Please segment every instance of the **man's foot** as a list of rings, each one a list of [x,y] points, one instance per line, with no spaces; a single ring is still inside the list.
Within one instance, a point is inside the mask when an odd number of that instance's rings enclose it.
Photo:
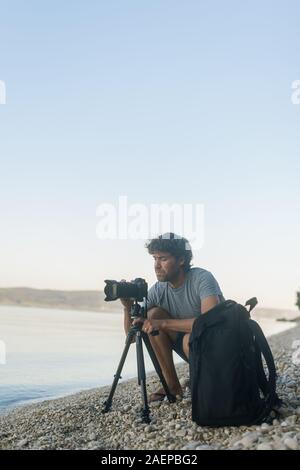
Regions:
[[[166,396],[166,394],[164,390],[162,391],[158,391],[151,394],[148,401],[151,402],[159,401],[163,401]]]
[[[165,390],[162,388],[157,391],[152,393],[149,398],[149,403],[152,402],[159,401],[163,401],[166,396],[167,396]],[[170,390],[170,392],[174,397],[181,396],[182,396],[182,390],[178,390],[176,391]]]

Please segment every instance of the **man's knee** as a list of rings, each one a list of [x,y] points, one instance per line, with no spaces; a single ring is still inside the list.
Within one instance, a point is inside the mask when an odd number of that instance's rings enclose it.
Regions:
[[[147,318],[150,319],[155,319],[170,318],[170,313],[160,307],[152,307],[147,313]]]

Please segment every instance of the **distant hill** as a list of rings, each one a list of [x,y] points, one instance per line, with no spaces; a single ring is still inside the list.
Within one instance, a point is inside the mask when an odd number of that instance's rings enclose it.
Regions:
[[[60,309],[82,310],[102,312],[105,311],[122,311],[122,307],[120,301],[106,302],[104,300],[104,292],[100,291],[70,291],[43,289],[36,289],[24,287],[17,287],[15,288],[0,288],[0,305],[34,307]]]
[[[265,308],[261,307],[263,308],[256,308],[251,312],[251,316],[255,319],[256,317],[259,318],[266,318],[287,321],[294,321],[299,319],[299,310],[280,309],[274,308]]]
[[[120,301],[107,302],[103,301],[105,296],[103,291],[72,291],[26,288],[28,287],[18,287],[14,288],[0,288],[0,305],[17,306],[47,308],[77,310],[82,310],[100,312],[115,312],[117,311],[122,312],[122,307]],[[295,319],[299,320],[299,310],[274,309],[270,308],[255,308],[251,314],[254,319],[259,318],[265,318],[285,320],[290,321]]]

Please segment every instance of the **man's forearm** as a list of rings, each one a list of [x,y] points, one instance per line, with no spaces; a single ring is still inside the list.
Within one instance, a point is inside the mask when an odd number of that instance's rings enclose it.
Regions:
[[[165,330],[182,332],[187,333],[191,333],[193,325],[195,318],[191,318],[193,319],[167,319],[161,320],[162,324],[162,329]]]
[[[131,311],[126,308],[124,308],[124,328],[126,335],[127,335],[132,325],[132,321],[130,313],[130,312]]]

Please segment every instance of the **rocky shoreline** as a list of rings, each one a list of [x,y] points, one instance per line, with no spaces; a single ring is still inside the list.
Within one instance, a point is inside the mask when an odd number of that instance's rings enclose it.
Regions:
[[[135,379],[119,384],[115,394],[112,411],[103,415],[101,411],[103,402],[107,396],[110,386],[83,392],[77,394],[16,409],[0,417],[0,449],[114,449],[125,450],[134,449],[157,450],[211,450],[215,449],[300,450],[300,368],[292,362],[292,344],[294,340],[300,340],[300,324],[292,329],[271,337],[269,341],[275,358],[279,377],[277,382],[279,395],[287,405],[281,409],[281,416],[270,425],[232,427],[214,428],[200,427],[191,421],[191,402],[189,389],[185,387],[184,398],[171,405],[166,401],[151,404],[151,424],[140,423],[141,391]],[[188,366],[182,363],[176,366],[182,385],[188,381]],[[156,389],[158,382],[156,374],[150,374],[147,379],[148,391]]]

